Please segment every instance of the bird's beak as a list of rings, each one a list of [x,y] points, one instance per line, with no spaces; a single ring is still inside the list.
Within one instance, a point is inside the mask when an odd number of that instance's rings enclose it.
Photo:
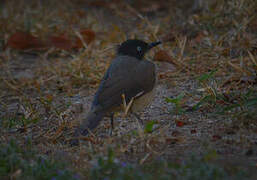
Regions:
[[[161,41],[157,41],[157,42],[150,43],[148,47],[150,49],[162,43]]]

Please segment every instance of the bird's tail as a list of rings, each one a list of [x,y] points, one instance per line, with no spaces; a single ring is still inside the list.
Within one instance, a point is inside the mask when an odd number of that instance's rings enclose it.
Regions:
[[[96,112],[92,111],[86,116],[88,117],[84,120],[83,121],[81,125],[80,125],[78,129],[78,133],[84,136],[86,136],[87,135],[89,131],[87,130],[92,130],[97,127],[100,122],[103,118],[104,116],[104,112]]]

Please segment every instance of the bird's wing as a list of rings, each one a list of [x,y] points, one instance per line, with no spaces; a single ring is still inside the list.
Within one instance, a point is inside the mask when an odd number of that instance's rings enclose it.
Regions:
[[[107,111],[112,108],[122,105],[122,94],[124,94],[127,102],[131,101],[131,98],[136,96],[140,93],[144,94],[149,92],[153,89],[155,82],[155,66],[152,62],[145,60],[138,60],[134,58],[127,56],[123,56],[115,59],[110,66],[105,75],[101,83],[97,92],[93,103],[93,107],[99,110],[102,109]]]

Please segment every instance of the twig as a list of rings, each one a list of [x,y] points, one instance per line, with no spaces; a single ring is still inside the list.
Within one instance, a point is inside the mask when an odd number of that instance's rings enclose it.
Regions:
[[[257,65],[256,61],[254,57],[250,51],[247,51],[250,57],[250,58],[254,64],[256,67]]]
[[[74,30],[75,33],[81,41],[85,49],[87,49],[88,46],[87,45],[84,40],[84,39],[81,34],[81,33],[76,30]]]
[[[120,95],[122,96],[123,107],[124,111],[124,117],[126,117],[133,103],[134,99],[140,96],[145,92],[143,91],[141,91],[141,92],[136,95],[137,96],[132,97],[129,103],[127,105],[126,101],[125,94]]]

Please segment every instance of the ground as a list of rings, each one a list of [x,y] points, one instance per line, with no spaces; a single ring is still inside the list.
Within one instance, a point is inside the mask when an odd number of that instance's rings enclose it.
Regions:
[[[163,178],[186,179],[229,179],[255,179],[257,164],[257,103],[256,89],[257,51],[257,24],[256,17],[257,3],[253,0],[237,0],[225,1],[217,0],[199,1],[123,1],[65,1],[61,4],[57,1],[35,1],[29,2],[25,0],[19,2],[13,1],[2,1],[1,6],[0,22],[1,28],[0,35],[0,137],[2,150],[0,154],[0,176],[4,179],[63,179],[64,175],[68,179],[159,179]],[[146,58],[154,61],[157,67],[158,80],[154,101],[140,115],[143,125],[132,115],[125,116],[121,113],[115,115],[114,130],[110,136],[110,121],[106,117],[92,134],[82,138],[79,146],[72,147],[68,142],[73,138],[73,130],[87,115],[95,92],[104,73],[113,58],[117,45],[129,38],[138,38],[150,42],[161,40],[163,44],[147,54]],[[49,165],[41,167],[42,159]]]

